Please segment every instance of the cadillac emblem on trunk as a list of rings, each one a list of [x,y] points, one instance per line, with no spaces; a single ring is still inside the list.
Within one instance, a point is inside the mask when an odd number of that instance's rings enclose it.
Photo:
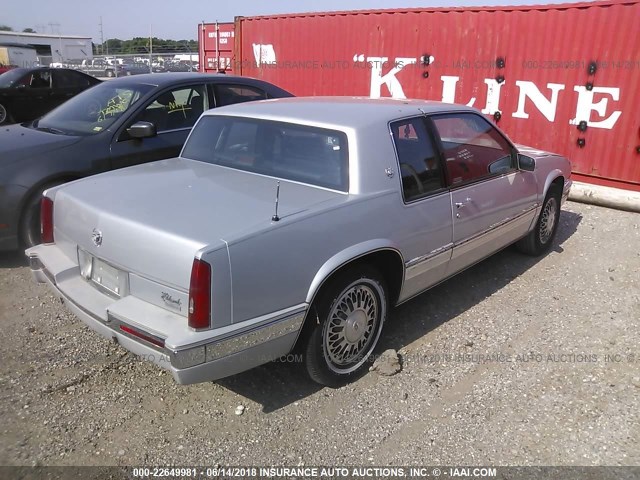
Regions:
[[[101,231],[94,228],[92,232],[92,240],[95,246],[99,247],[102,243],[103,238],[102,233]]]

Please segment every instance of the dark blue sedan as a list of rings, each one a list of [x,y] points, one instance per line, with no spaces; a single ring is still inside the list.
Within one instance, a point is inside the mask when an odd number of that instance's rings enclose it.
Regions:
[[[0,250],[10,250],[40,244],[39,205],[42,192],[49,187],[101,172],[171,157],[178,155],[192,127],[202,112],[214,107],[255,100],[292,96],[289,92],[261,80],[226,75],[191,73],[169,73],[160,75],[149,74],[120,78],[104,82],[76,96],[38,120],[28,123],[0,128]]]

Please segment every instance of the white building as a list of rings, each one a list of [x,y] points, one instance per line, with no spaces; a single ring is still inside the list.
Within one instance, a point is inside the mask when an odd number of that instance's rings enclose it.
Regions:
[[[24,44],[34,46],[41,64],[46,65],[50,63],[58,62],[63,63],[69,60],[81,60],[93,58],[92,45],[92,41],[91,37],[76,36],[68,35],[53,35],[33,33],[12,32],[0,31],[0,44],[4,43],[11,44]]]

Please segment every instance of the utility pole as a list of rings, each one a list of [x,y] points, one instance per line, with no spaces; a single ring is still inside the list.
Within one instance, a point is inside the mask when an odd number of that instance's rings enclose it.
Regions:
[[[54,33],[54,28],[55,26],[58,34],[59,34],[60,30],[59,31],[60,24],[58,23],[49,22],[48,24],[50,27],[52,35],[53,34],[57,32],[55,32]]]
[[[153,61],[153,49],[152,28],[152,24],[150,24],[149,45],[149,70],[151,74],[153,71],[152,65]]]
[[[100,27],[99,33],[100,31],[101,45],[101,53],[104,57],[104,40],[103,27],[102,16],[100,16],[99,29]]]

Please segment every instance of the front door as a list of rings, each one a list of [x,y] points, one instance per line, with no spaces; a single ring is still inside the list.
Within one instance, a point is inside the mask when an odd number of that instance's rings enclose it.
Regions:
[[[479,261],[522,237],[528,230],[535,215],[537,196],[535,176],[517,169],[516,151],[504,136],[481,115],[472,113],[452,113],[431,117],[440,142],[446,168],[447,179],[451,192],[453,224],[453,251],[447,274],[451,275],[462,269]]]
[[[205,84],[180,86],[161,93],[149,101],[146,107],[130,121],[125,124],[125,128],[119,135],[117,140],[112,143],[111,150],[112,168],[119,168],[178,156],[191,129],[202,112],[209,108],[208,96]],[[156,127],[157,135],[150,138],[138,139],[130,138],[125,129],[138,121],[152,122]]]

